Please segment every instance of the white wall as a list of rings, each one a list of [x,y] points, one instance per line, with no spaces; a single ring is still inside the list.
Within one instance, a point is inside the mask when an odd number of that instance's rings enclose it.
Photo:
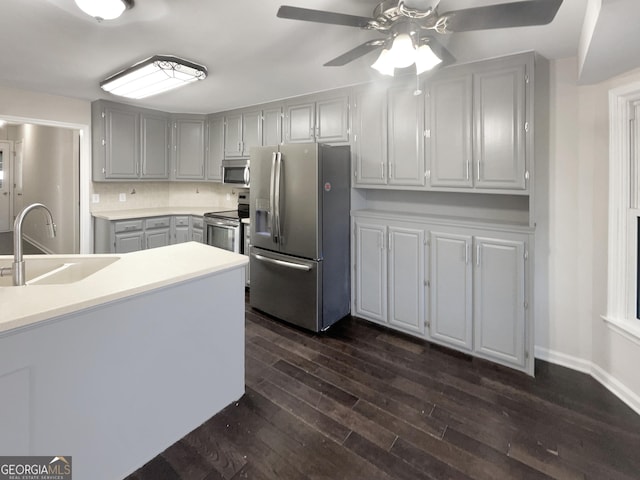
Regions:
[[[552,61],[551,76],[551,155],[548,174],[549,188],[549,253],[546,259],[538,257],[536,261],[548,261],[549,267],[548,289],[549,305],[548,315],[538,313],[536,317],[536,356],[591,373],[620,396],[640,413],[640,377],[637,373],[637,367],[640,363],[640,344],[633,343],[607,327],[600,316],[606,313],[607,281],[608,182],[609,127],[608,93],[611,88],[640,80],[640,69],[592,86],[579,86],[577,78],[578,62],[576,58]]]

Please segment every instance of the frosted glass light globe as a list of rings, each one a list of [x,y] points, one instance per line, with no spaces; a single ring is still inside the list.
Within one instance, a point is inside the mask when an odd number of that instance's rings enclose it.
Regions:
[[[89,15],[95,18],[105,20],[111,20],[119,17],[123,13],[126,8],[125,3],[121,0],[74,0],[80,9]]]

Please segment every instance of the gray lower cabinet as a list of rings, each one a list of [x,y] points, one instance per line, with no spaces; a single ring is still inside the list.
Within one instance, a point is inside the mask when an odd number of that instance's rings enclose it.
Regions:
[[[526,344],[524,340],[529,335],[526,331],[525,274],[526,240],[517,237],[505,238],[496,238],[477,236],[474,240],[475,257],[474,270],[474,350],[477,355],[520,369],[527,361]]]
[[[430,337],[433,341],[468,351],[473,350],[472,309],[472,266],[470,257],[472,241],[472,237],[468,235],[438,232],[430,232],[431,262],[430,286],[431,290]]]
[[[188,241],[191,239],[190,220],[190,216],[173,216],[172,236],[171,243],[183,243]]]
[[[192,224],[191,225],[191,240],[197,242],[204,243],[203,218],[199,216],[192,216],[191,219]]]
[[[424,332],[424,229],[398,223],[391,224],[372,222],[369,219],[355,222],[356,287],[355,304],[355,313],[376,322],[390,325],[407,332],[416,333],[422,336]]]
[[[186,215],[170,215],[154,217],[111,221],[99,218],[94,218],[94,253],[125,253],[190,241],[191,240],[203,242],[203,222],[201,217]]]
[[[532,329],[527,314],[528,295],[527,280],[530,276],[527,265],[529,234],[506,231],[495,231],[469,226],[447,226],[431,224],[428,217],[405,221],[369,213],[362,215],[356,213],[353,220],[354,296],[355,315],[429,340],[433,342],[533,374],[533,361],[529,353],[532,347]]]

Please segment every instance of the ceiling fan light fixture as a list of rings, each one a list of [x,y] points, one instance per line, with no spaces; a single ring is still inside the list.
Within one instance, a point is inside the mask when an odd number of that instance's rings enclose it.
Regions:
[[[415,57],[416,72],[419,75],[424,72],[430,70],[442,62],[442,60],[432,50],[429,45],[422,45],[416,50]]]
[[[156,55],[138,63],[109,77],[99,84],[102,89],[112,94],[134,99],[140,99],[167,91],[196,81],[205,79],[207,75],[206,67],[177,57]]]
[[[371,67],[379,71],[382,75],[394,76],[395,65],[393,61],[392,56],[389,50],[385,48],[381,52],[376,61]]]
[[[87,14],[95,18],[99,21],[106,20],[112,20],[120,17],[125,10],[133,7],[133,0],[75,0],[75,2],[80,9]]]
[[[403,33],[396,36],[393,42],[390,52],[392,56],[394,65],[397,68],[404,68],[413,64],[415,60],[415,50],[412,38],[407,33]]]

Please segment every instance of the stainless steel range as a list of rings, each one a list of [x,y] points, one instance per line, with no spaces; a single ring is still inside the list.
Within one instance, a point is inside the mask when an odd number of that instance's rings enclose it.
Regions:
[[[246,238],[249,234],[249,224],[246,223],[249,217],[249,192],[240,192],[238,195],[238,205],[237,209],[233,210],[214,212],[209,212],[204,214],[204,242],[209,245],[231,251],[237,253],[248,255],[249,253],[246,243]],[[247,266],[247,285],[249,280],[249,272]]]

